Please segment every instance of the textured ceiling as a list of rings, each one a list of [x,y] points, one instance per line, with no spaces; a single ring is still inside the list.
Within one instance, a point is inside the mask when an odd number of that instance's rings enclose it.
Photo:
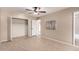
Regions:
[[[18,14],[18,12],[22,13],[27,14],[34,17],[40,17],[48,14],[62,10],[68,8],[66,7],[41,7],[40,11],[41,10],[42,11],[46,11],[46,13],[40,13],[39,15],[35,15],[34,16],[33,11],[28,11],[24,9],[32,9],[32,7],[5,7],[9,10],[7,11],[13,12],[17,12]]]

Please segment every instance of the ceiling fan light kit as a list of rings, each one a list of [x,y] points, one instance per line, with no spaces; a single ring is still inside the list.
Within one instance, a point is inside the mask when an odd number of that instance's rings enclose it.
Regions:
[[[38,15],[38,13],[36,12],[34,12],[34,15]]]

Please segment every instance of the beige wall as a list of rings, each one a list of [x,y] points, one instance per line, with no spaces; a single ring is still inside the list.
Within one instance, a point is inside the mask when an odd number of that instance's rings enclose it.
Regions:
[[[0,31],[1,29],[1,34],[0,41],[6,41],[7,39],[7,22],[8,12],[7,14],[6,9],[2,9],[0,10],[1,12],[1,17],[0,20],[1,22],[0,26],[1,24]]]
[[[42,27],[42,36],[44,37],[48,37],[49,38],[58,40],[70,43],[72,43],[72,27],[73,13],[74,11],[78,11],[79,9],[79,8],[68,8],[63,10],[47,15],[42,17],[41,16],[41,20],[42,24],[41,23]],[[44,27],[46,27],[46,21],[48,21],[49,20],[56,20],[56,30],[55,31],[51,30],[48,30]]]
[[[16,12],[9,12],[9,8],[0,8],[0,42],[5,41],[9,40],[8,39],[8,35],[7,34],[9,33],[7,29],[8,29],[7,26],[8,25],[7,20],[8,17],[14,17],[19,18],[28,19],[28,28],[29,32],[28,33],[30,37],[31,35],[31,20],[36,18],[32,17],[28,17],[30,16],[23,14],[19,12],[17,14],[17,10]]]

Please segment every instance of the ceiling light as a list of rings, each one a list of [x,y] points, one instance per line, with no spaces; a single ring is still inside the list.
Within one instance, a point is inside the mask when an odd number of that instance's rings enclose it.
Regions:
[[[36,12],[34,12],[34,15],[38,15],[38,13]]]

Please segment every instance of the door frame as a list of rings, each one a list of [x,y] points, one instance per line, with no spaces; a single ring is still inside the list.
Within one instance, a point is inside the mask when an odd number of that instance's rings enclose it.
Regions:
[[[28,23],[28,19],[17,18],[13,18],[12,16],[10,17],[8,17],[7,22],[8,25],[7,28],[8,35],[7,33],[8,39],[8,41],[12,41],[12,34],[11,36],[12,32],[12,20],[14,19],[18,19],[27,21],[27,25]],[[27,27],[27,37],[28,35],[28,25]],[[26,23],[25,22],[25,24],[26,24]]]
[[[34,20],[31,20],[31,36],[33,37],[37,35],[32,35],[32,31],[33,33],[32,28],[32,21]]]
[[[11,30],[12,26],[12,17],[7,17],[7,41],[12,41],[12,37],[11,32],[12,28]]]
[[[32,21],[34,20],[31,20],[31,36],[33,37],[38,35],[32,35]],[[40,36],[41,34],[41,25],[40,26]],[[39,19],[35,21],[41,20]],[[41,23],[41,21],[39,22]]]
[[[75,47],[75,14],[77,13],[73,12],[72,15],[72,43]]]
[[[79,11],[75,11],[74,13],[73,11],[73,21],[72,19],[73,23],[72,21],[73,26],[72,24],[73,31],[72,29],[73,33],[72,31],[73,35],[72,34],[73,41],[73,45],[76,46],[75,34],[75,19],[76,21],[75,16],[78,12],[79,14]]]

